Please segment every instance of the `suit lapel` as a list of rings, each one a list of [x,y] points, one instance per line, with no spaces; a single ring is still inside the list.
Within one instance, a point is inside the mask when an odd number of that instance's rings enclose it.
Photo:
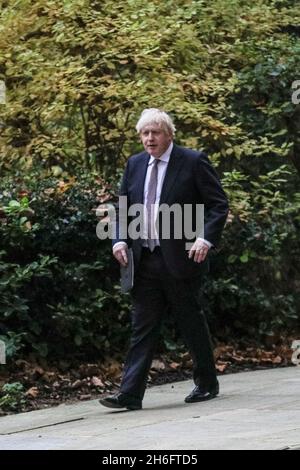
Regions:
[[[150,158],[149,154],[145,152],[146,153],[142,154],[142,158],[137,161],[137,163],[139,166],[137,170],[138,177],[137,179],[137,183],[134,190],[134,200],[138,203],[143,203],[144,195],[144,187],[148,164]]]
[[[166,202],[168,196],[172,188],[176,181],[177,175],[184,162],[183,156],[180,152],[180,148],[174,144],[174,147],[172,152],[170,158],[167,169],[162,188],[160,200],[160,204]]]

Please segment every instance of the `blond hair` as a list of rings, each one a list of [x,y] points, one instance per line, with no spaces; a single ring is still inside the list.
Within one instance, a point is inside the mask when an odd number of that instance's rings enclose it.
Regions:
[[[176,128],[170,116],[165,112],[159,109],[155,108],[144,109],[136,126],[136,131],[140,134],[143,129],[147,126],[153,124],[157,124],[168,133],[174,137],[176,130]]]

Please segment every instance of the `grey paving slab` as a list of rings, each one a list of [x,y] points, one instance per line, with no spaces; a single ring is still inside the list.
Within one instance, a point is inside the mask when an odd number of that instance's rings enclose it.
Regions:
[[[87,449],[104,450],[144,449],[171,450],[189,449],[193,450],[212,449],[251,449],[275,450],[288,447],[295,448],[300,447],[300,366],[281,369],[242,373],[220,377],[221,393],[218,398],[205,403],[185,404],[183,400],[193,386],[192,382],[188,381],[154,387],[147,390],[144,402],[144,409],[137,411],[116,411],[102,407],[97,400],[15,415],[0,418],[0,449]]]

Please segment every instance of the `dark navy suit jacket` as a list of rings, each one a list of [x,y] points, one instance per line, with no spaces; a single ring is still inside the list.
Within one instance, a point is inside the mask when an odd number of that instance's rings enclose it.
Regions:
[[[204,238],[212,243],[215,248],[218,246],[228,213],[228,202],[216,172],[210,163],[206,154],[174,145],[170,158],[164,180],[159,204],[166,204],[170,206],[174,204],[192,204],[192,227],[196,229],[196,204],[204,204],[205,210]],[[208,256],[206,262],[199,264],[188,258],[188,252],[186,248],[186,242],[192,243],[183,236],[180,240],[175,239],[171,226],[171,239],[162,239],[159,233],[161,251],[169,271],[175,278],[181,279],[199,276],[208,271]],[[143,152],[128,159],[121,186],[120,195],[128,197],[128,207],[133,204],[143,204],[145,178],[150,157],[148,153]],[[113,240],[113,244],[120,241],[125,241],[133,250],[135,268],[137,271],[141,255],[143,239],[132,240],[128,237],[123,239],[118,236],[118,219],[117,221],[117,238]]]

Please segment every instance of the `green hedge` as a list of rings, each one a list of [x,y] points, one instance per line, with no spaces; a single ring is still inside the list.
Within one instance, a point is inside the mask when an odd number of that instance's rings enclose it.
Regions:
[[[222,336],[233,332],[240,336],[259,338],[283,331],[295,332],[299,328],[300,294],[299,271],[300,249],[299,237],[300,215],[300,194],[297,190],[297,173],[285,164],[276,169],[254,177],[250,177],[235,170],[230,173],[225,173],[224,186],[230,198],[231,214],[225,233],[222,253],[213,260],[212,276],[207,281],[204,287],[205,296],[210,300],[205,302],[207,314],[214,320],[216,332]],[[257,163],[253,159],[253,168]]]
[[[118,268],[111,258],[111,246],[109,241],[100,241],[96,236],[96,228],[97,222],[95,210],[108,192],[107,188],[97,176],[82,176],[77,178],[67,180],[50,178],[37,180],[31,177],[24,179],[8,178],[1,183],[1,209],[0,242],[1,249],[0,262],[0,322],[2,338],[7,341],[9,355],[24,347],[28,351],[35,350],[43,356],[70,353],[86,357],[97,352],[104,355],[122,347],[127,338],[128,323],[127,319],[128,307],[127,297],[121,296],[118,286]]]
[[[43,356],[60,356],[71,354],[84,358],[124,352],[129,336],[129,297],[120,294],[118,265],[112,258],[110,241],[100,241],[96,236],[97,219],[94,210],[104,199],[113,199],[113,190],[97,176],[83,174],[76,177],[44,178],[37,173],[27,176],[11,176],[2,180],[0,190],[0,338],[5,340],[9,356],[34,351]],[[236,171],[224,174],[223,183],[230,199],[231,215],[225,230],[222,247],[217,256],[211,255],[212,270],[203,287],[203,303],[215,335],[223,339],[231,335],[259,338],[268,333],[295,329],[299,321],[299,293],[298,264],[300,250],[298,237],[300,198],[294,187],[295,174],[285,166],[259,176],[255,181]],[[174,347],[174,329],[168,322],[163,334],[166,347]]]

